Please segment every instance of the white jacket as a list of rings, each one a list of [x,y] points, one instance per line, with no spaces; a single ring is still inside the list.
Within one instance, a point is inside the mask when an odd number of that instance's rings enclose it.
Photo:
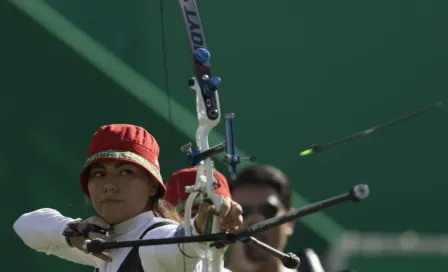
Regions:
[[[13,227],[15,231],[25,244],[34,250],[58,257],[76,263],[99,268],[100,272],[116,272],[127,255],[131,248],[126,248],[114,249],[109,255],[112,259],[112,263],[107,263],[89,254],[86,254],[79,250],[68,246],[62,233],[67,224],[76,220],[62,215],[57,211],[49,208],[44,208],[28,213],[24,214],[15,222]],[[158,272],[167,272],[188,271],[202,271],[202,263],[201,258],[205,257],[206,243],[187,243],[183,247],[184,253],[193,258],[184,257],[177,244],[169,245],[145,246],[139,248],[139,252],[143,267],[145,271]],[[152,211],[141,214],[120,224],[115,225],[108,233],[113,240],[136,240],[151,225],[157,222],[168,220],[159,217],[155,217]],[[161,226],[150,231],[144,236],[144,239],[166,238],[184,235],[183,229],[184,221],[181,225],[173,221],[174,225],[169,225]],[[193,235],[199,235],[191,220]]]

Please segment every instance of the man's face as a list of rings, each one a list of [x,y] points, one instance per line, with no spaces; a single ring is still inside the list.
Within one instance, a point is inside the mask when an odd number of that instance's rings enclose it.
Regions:
[[[233,200],[239,203],[243,207],[244,226],[249,226],[269,218],[284,214],[286,210],[280,200],[280,197],[274,189],[268,186],[262,185],[244,185],[235,189],[232,193]],[[255,236],[259,240],[279,250],[283,250],[286,244],[288,236],[292,233],[293,225],[292,223],[287,223],[278,227],[270,229]],[[259,261],[266,260],[270,255],[250,245],[245,245],[244,250],[248,258],[254,261]]]

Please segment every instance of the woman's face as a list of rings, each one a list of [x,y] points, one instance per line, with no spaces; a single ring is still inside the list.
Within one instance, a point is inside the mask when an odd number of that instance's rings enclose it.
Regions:
[[[143,168],[135,164],[124,162],[110,160],[101,162],[94,165],[90,168],[88,175],[88,189],[94,207],[98,214],[111,224],[118,224],[136,216],[141,213],[147,210],[150,197],[155,195],[157,191],[157,183],[148,174]]]

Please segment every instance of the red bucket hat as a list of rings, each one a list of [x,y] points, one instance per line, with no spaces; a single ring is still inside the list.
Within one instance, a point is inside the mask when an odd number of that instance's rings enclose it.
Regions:
[[[185,203],[189,195],[190,194],[185,192],[185,186],[189,186],[194,185],[196,180],[197,168],[193,167],[194,168],[186,168],[172,174],[169,179],[167,183],[167,189],[166,194],[164,199],[180,211],[184,210]],[[215,190],[217,194],[222,196],[231,197],[231,195],[229,187],[228,182],[224,175],[217,170],[213,170],[214,182],[215,186]],[[198,199],[197,198],[193,207],[199,207]]]
[[[138,126],[127,124],[113,124],[103,126],[94,134],[87,153],[86,161],[80,176],[80,183],[82,191],[89,197],[86,171],[94,164],[106,160],[113,160],[129,162],[141,166],[159,182],[160,188],[159,194],[163,197],[166,191],[160,172],[160,168],[158,160],[160,150],[157,142],[154,137],[143,128]]]

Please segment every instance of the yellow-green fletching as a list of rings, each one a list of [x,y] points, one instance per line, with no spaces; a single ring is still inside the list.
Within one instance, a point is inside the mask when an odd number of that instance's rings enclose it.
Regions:
[[[300,156],[304,156],[309,155],[313,153],[314,153],[312,149],[308,149],[303,151],[300,153]]]

